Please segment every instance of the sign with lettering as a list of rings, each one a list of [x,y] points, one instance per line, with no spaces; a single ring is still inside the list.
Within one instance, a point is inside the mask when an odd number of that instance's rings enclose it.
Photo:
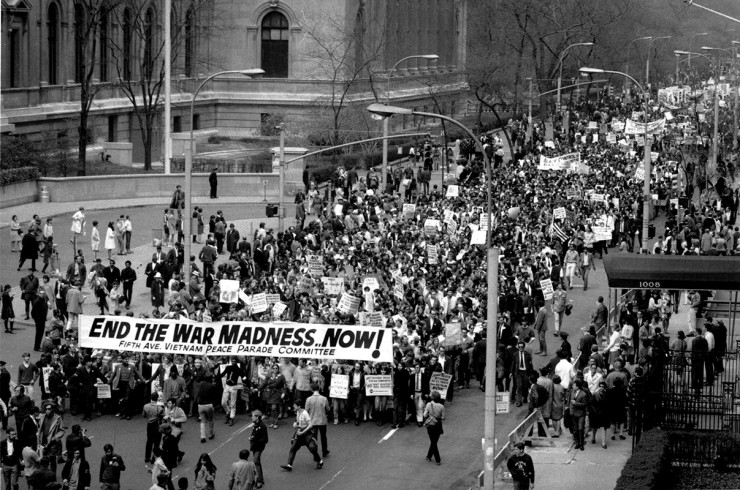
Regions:
[[[279,318],[287,308],[287,305],[281,302],[276,302],[273,307],[273,315],[277,318]]]
[[[344,292],[341,296],[338,306],[338,310],[343,313],[348,314],[354,315],[359,310],[360,299]]]
[[[565,219],[566,217],[566,211],[565,207],[558,207],[553,210],[553,218],[556,219]]]
[[[330,390],[330,397],[340,399],[348,399],[349,381],[349,376],[345,374],[338,374],[332,373],[331,377]]]
[[[266,293],[266,300],[268,304],[275,304],[279,302],[280,300],[280,295],[278,294],[270,294]]]
[[[112,399],[111,386],[107,384],[99,383],[97,386],[97,398],[100,399]]]
[[[261,313],[267,310],[268,305],[265,293],[260,293],[252,295],[252,313]]]
[[[383,319],[382,312],[360,312],[360,324],[366,326],[370,326],[382,328],[383,326]]]
[[[381,362],[393,362],[392,335],[385,329],[356,325],[331,325],[285,322],[272,322],[268,324],[250,321],[233,321],[205,323],[179,319],[140,319],[124,317],[95,315],[81,315],[79,320],[80,346],[86,348],[127,351],[169,353],[200,356],[205,355],[221,355],[226,356],[249,355],[268,357],[297,357],[359,360]]]
[[[540,284],[543,294],[545,300],[552,300],[554,291],[552,281],[551,279],[540,279]]]
[[[540,156],[540,161],[538,165],[538,170],[569,170],[580,161],[581,152],[574,152],[568,154],[555,157],[546,157],[543,155]]]
[[[450,323],[445,325],[444,341],[441,344],[445,346],[454,346],[459,345],[463,343],[462,325],[459,323]]]
[[[441,228],[441,224],[439,220],[435,219],[426,219],[424,223],[424,230],[425,234],[430,235],[434,235],[439,232]]]
[[[434,265],[438,264],[438,250],[436,245],[434,245],[428,244],[426,248],[427,256],[428,263],[431,265]]]
[[[439,392],[442,399],[446,401],[446,396],[450,383],[452,379],[452,375],[440,372],[435,372],[431,374],[430,383],[430,392],[435,391]]]
[[[447,191],[446,193],[446,197],[458,197],[459,195],[459,189],[458,185],[448,185]]]
[[[341,294],[343,290],[344,280],[343,278],[323,277],[321,279],[324,285],[324,291],[329,295],[337,295]]]
[[[307,254],[307,259],[308,267],[310,273],[316,277],[321,277],[323,274],[323,257],[320,255]]]
[[[365,384],[366,396],[393,396],[393,392],[392,375],[365,375]]]

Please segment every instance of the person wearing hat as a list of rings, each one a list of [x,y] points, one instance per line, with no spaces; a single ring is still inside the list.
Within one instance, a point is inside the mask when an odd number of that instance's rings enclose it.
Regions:
[[[48,402],[43,405],[44,409],[38,420],[38,430],[37,435],[38,443],[43,449],[44,456],[49,456],[50,462],[49,468],[56,473],[57,457],[62,451],[62,439],[64,436],[64,430],[61,416],[54,412],[54,403]]]
[[[91,420],[93,406],[97,397],[97,383],[107,384],[108,380],[105,378],[97,367],[93,365],[93,360],[91,356],[85,356],[83,360],[83,364],[79,367],[74,375],[77,379],[79,388],[78,405],[78,410],[83,413],[83,421],[87,421]]]
[[[261,455],[265,448],[269,438],[267,428],[262,419],[264,414],[259,410],[254,410],[251,415],[253,423],[253,429],[249,439],[250,443],[250,450],[253,455],[253,459],[256,469],[256,488],[261,488],[264,484],[264,478],[263,469],[261,463]]]
[[[165,286],[162,276],[161,272],[155,272],[153,280],[151,286],[151,301],[152,305],[155,309],[155,311],[159,312],[159,308],[164,306],[166,284]]]

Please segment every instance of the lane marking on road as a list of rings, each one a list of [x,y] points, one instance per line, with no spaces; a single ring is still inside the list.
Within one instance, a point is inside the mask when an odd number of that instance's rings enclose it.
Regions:
[[[250,423],[240,429],[218,446],[212,450],[207,453],[211,457],[215,452],[219,450],[245,431],[253,427],[255,423]],[[183,474],[189,474],[192,468],[189,467],[183,470]],[[180,475],[178,474],[173,477],[173,480],[176,481]]]
[[[339,470],[336,474],[334,474],[330,480],[326,482],[323,486],[319,488],[319,490],[323,490],[335,480],[342,472],[344,468],[343,466],[343,468]]]
[[[382,442],[387,440],[394,435],[393,434],[398,430],[397,428],[389,431],[378,443],[379,444],[383,443]]]

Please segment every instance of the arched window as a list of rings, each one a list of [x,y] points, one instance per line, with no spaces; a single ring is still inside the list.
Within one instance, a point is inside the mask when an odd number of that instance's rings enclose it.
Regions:
[[[74,7],[75,23],[74,40],[75,48],[75,82],[81,83],[84,77],[85,69],[85,62],[83,41],[85,25],[85,13],[84,8],[80,3],[76,3]]]
[[[149,8],[145,14],[144,35],[144,56],[143,60],[144,76],[147,79],[151,79],[153,68],[154,58],[153,60],[154,27],[155,18],[153,9]]]
[[[185,20],[185,74],[188,78],[193,76],[193,63],[195,52],[195,16],[192,7],[187,10]]]
[[[277,78],[288,78],[289,45],[289,26],[286,17],[278,11],[272,11],[263,18],[261,25],[261,66],[265,73],[264,77]]]
[[[122,26],[123,34],[123,64],[123,78],[127,81],[131,79],[132,45],[132,16],[130,8],[125,8],[123,14],[123,28]]]
[[[48,11],[48,23],[47,28],[48,38],[47,52],[48,60],[48,83],[55,86],[58,82],[59,58],[59,9],[56,3],[52,2],[49,6]]]
[[[108,68],[109,52],[109,16],[108,7],[104,5],[101,9],[99,28],[99,78],[101,82],[107,82],[109,78]]]

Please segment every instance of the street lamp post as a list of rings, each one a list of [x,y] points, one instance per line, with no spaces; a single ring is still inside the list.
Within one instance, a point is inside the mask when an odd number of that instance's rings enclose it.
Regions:
[[[632,44],[637,41],[644,40],[648,40],[652,39],[652,36],[647,36],[634,39],[629,43],[627,49],[626,64],[624,72],[629,74],[629,63],[630,59],[629,55]],[[632,98],[630,96],[629,77],[625,77],[625,83],[627,99],[628,101]]]
[[[684,0],[690,5],[688,6],[692,6],[692,5],[710,12],[720,16],[738,23],[740,23],[740,20],[738,19],[717,11],[702,5],[696,3],[692,0]]]
[[[676,61],[677,65],[676,72],[677,79],[680,73],[678,65],[682,62],[690,63],[690,59],[694,57],[702,57],[710,61],[709,57],[700,53],[696,53],[689,51],[678,50],[674,50],[674,54],[676,55]],[[686,55],[687,57],[684,61],[679,59],[681,55]]]
[[[529,77],[525,79],[529,81],[529,85],[528,94],[529,92],[528,101],[528,121],[526,135],[526,140],[528,143],[531,141],[533,132],[532,127],[532,103],[533,81],[533,77]]]
[[[691,52],[692,50],[692,44],[694,37],[699,36],[704,36],[709,34],[706,32],[702,32],[704,33],[696,33],[691,36],[690,37],[689,46],[689,50],[687,51]],[[689,69],[690,67],[690,56],[689,59],[687,62]]]
[[[648,127],[649,99],[648,95],[644,88],[631,76],[623,72],[584,67],[579,70],[584,73],[614,74],[628,77],[640,90],[643,96],[644,102],[645,119],[644,126],[644,170],[643,193],[643,216],[641,240],[643,250],[647,248],[647,244],[649,224],[649,215],[651,195],[650,189],[651,169],[651,143],[649,137]]]
[[[740,41],[732,41],[733,54],[732,63],[733,67],[734,93],[733,120],[733,149],[738,149],[738,104],[739,98],[738,75],[737,60],[738,56],[737,47],[740,43]]]
[[[661,36],[652,38],[648,44],[648,49],[646,61],[646,66],[645,87],[649,92],[649,85],[650,87],[649,78],[650,56],[652,44],[654,41],[662,39],[669,39],[673,36]]]
[[[718,150],[718,141],[719,137],[718,130],[719,108],[719,103],[718,91],[719,79],[721,71],[719,68],[719,63],[715,56],[714,65],[715,63],[714,90],[714,115],[713,136],[712,161],[714,169],[717,170]],[[715,53],[719,51],[730,54],[728,49],[703,46],[701,49],[705,51],[714,51]]]
[[[575,43],[570,45],[564,49],[559,58],[559,72],[557,84],[557,94],[556,109],[558,113],[560,112],[561,102],[561,93],[562,73],[563,63],[564,57],[567,51],[571,48],[577,46],[592,46],[595,44],[592,42],[585,42],[581,43]]]
[[[184,249],[183,278],[187,284],[190,279],[190,262],[192,239],[191,227],[192,205],[192,168],[194,148],[194,130],[193,126],[194,114],[194,103],[200,91],[207,82],[219,76],[230,74],[239,74],[250,77],[264,74],[264,70],[260,69],[248,69],[244,70],[230,70],[218,72],[209,76],[202,81],[197,88],[192,97],[190,107],[190,120],[189,147],[185,157],[185,167],[184,171],[185,177],[185,204],[184,215],[182,219],[183,232],[185,239]]]
[[[498,290],[498,261],[499,251],[497,247],[491,247],[492,223],[492,175],[491,162],[484,150],[480,141],[471,130],[456,120],[440,114],[413,111],[409,109],[379,104],[372,104],[366,109],[372,113],[387,118],[395,114],[416,115],[444,120],[462,129],[473,141],[478,149],[483,155],[487,178],[487,201],[488,229],[486,237],[487,257],[487,324],[486,363],[484,446],[484,489],[493,490],[494,471],[493,464],[496,450],[494,440],[496,397],[496,373],[495,368],[496,358]]]
[[[381,188],[384,193],[385,191],[387,183],[388,161],[388,145],[389,123],[388,118],[383,118],[383,135],[382,166],[382,179]],[[439,59],[439,56],[435,54],[425,54],[423,55],[413,55],[405,57],[397,61],[390,70],[388,74],[386,100],[386,104],[390,104],[390,92],[392,75],[398,65],[407,60],[412,59],[425,59],[435,61]]]

